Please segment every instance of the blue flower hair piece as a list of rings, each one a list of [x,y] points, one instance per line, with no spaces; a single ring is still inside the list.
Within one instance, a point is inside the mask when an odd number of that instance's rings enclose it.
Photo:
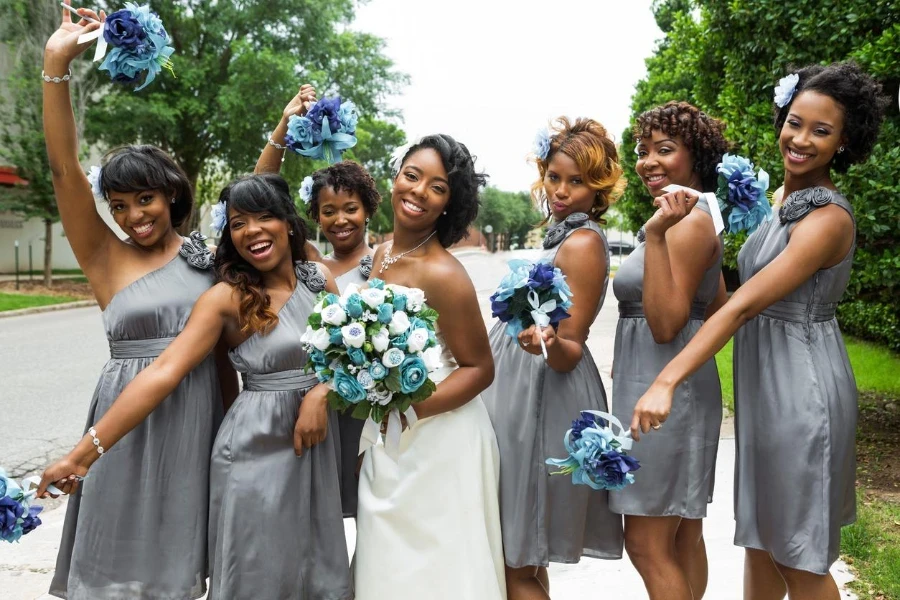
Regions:
[[[299,196],[302,202],[308,205],[312,197],[313,180],[312,176],[306,176],[301,183],[301,186],[299,190]]]
[[[213,205],[211,212],[211,228],[220,234],[224,229],[227,223],[227,208],[226,203],[223,201]]]
[[[91,186],[92,193],[95,198],[99,200],[105,199],[105,196],[102,190],[101,183],[102,169],[98,166],[91,166],[87,178]]]
[[[139,91],[151,83],[163,68],[174,74],[170,58],[175,49],[170,46],[170,38],[158,16],[150,10],[149,5],[138,5],[127,1],[125,8],[109,15],[102,29],[83,37],[85,41],[101,36],[95,60],[105,57],[99,69],[108,72],[113,82],[125,84],[134,84],[138,82],[142,74],[146,73],[144,80],[134,91]],[[113,47],[106,55],[107,44]]]
[[[799,75],[795,73],[792,73],[780,79],[778,84],[775,88],[774,97],[774,101],[777,106],[781,108],[789,104],[793,97],[799,82]]]
[[[743,157],[726,153],[717,167],[718,177],[718,186],[716,194],[727,232],[732,233],[746,231],[752,234],[760,224],[772,218],[772,210],[766,195],[769,184],[769,175],[762,169],[755,175],[753,163]]]
[[[546,159],[550,149],[550,134],[548,128],[542,128],[536,133],[533,144],[533,153],[538,160],[542,161]]]
[[[355,134],[359,116],[355,105],[351,100],[342,104],[340,97],[322,99],[315,103],[305,116],[292,115],[289,120],[286,138],[287,146],[296,153],[317,160],[325,160],[331,164],[338,162],[343,151],[356,145],[357,141]]]

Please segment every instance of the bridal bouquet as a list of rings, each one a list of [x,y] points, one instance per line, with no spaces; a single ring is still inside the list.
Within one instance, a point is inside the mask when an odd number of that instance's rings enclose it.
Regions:
[[[560,468],[551,475],[571,474],[573,484],[584,484],[598,490],[619,490],[634,482],[633,472],[640,468],[639,462],[625,453],[633,446],[629,433],[624,433],[621,424],[613,415],[600,411],[582,411],[579,419],[575,420],[565,436],[565,446],[570,455],[564,459],[547,458],[546,464]],[[617,426],[620,435],[613,434],[612,425]]]
[[[318,160],[327,160],[331,165],[341,160],[341,152],[356,145],[357,141],[355,134],[359,117],[355,104],[351,101],[341,102],[340,97],[322,99],[314,104],[305,116],[292,115],[289,120],[286,140],[288,148],[301,155]]]
[[[532,262],[520,259],[509,260],[510,272],[504,277],[495,293],[490,297],[492,315],[507,324],[506,333],[515,338],[522,331],[532,325],[540,327],[557,326],[561,320],[569,317],[568,310],[572,304],[570,299],[572,294],[561,271],[547,261]],[[544,356],[546,359],[546,350],[541,339]]]
[[[308,321],[308,327],[301,340],[309,356],[306,368],[314,370],[319,380],[332,388],[327,397],[331,407],[338,410],[352,410],[352,417],[368,419],[363,436],[375,443],[383,418],[389,416],[388,431],[390,441],[399,443],[399,434],[402,429],[400,414],[405,415],[410,426],[416,421],[411,405],[429,397],[437,387],[428,375],[441,367],[441,348],[436,339],[435,329],[438,313],[426,305],[423,290],[385,283],[378,279],[371,279],[365,289],[351,283],[340,296],[323,291]]]
[[[150,84],[164,68],[175,75],[170,58],[175,49],[170,45],[170,38],[157,14],[151,12],[149,5],[138,5],[127,1],[124,8],[109,15],[101,28],[79,37],[78,42],[82,44],[97,39],[98,43],[94,58],[95,62],[103,59],[100,70],[108,72],[113,82],[124,84],[136,84],[145,72],[145,79],[134,91],[138,91]],[[112,47],[107,55],[108,46]]]
[[[772,218],[772,210],[766,194],[769,184],[769,175],[762,169],[754,175],[754,164],[745,158],[737,155],[725,154],[717,167],[718,177],[718,187],[715,195],[725,223],[725,228],[730,234],[745,230],[752,234],[760,224]]]
[[[8,477],[4,470],[0,467],[0,539],[9,542],[16,542],[24,535],[28,534],[41,524],[41,520],[37,515],[41,512],[43,507],[31,504],[34,498],[34,491],[27,492],[14,480]]]

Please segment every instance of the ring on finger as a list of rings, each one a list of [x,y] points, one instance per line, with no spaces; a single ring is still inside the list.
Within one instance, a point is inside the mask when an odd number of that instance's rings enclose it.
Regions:
[[[651,425],[651,428],[655,430],[657,430],[661,429],[661,424],[657,424],[655,425]]]

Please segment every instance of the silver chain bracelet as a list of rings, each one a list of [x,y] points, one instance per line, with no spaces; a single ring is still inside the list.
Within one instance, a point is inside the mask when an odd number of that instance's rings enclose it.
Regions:
[[[72,75],[71,69],[69,69],[67,74],[61,77],[51,77],[46,75],[42,69],[41,75],[43,80],[47,83],[53,83],[58,84],[63,82],[67,82],[71,79]]]
[[[88,430],[88,434],[92,437],[93,444],[96,448],[97,452],[101,455],[105,452],[104,448],[100,445],[100,441],[97,436],[96,431],[94,427],[90,427]]]
[[[274,139],[270,136],[268,139],[268,144],[274,147],[279,150],[283,151],[287,149],[288,148],[286,145],[282,145],[274,141]]]

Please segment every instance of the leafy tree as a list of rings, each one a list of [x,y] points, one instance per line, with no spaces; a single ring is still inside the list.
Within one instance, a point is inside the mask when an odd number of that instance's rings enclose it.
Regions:
[[[494,187],[488,187],[481,194],[482,205],[475,223],[478,228],[482,230],[487,226],[491,226],[492,230],[488,237],[492,247],[496,244],[495,239],[500,241],[499,247],[491,248],[495,250],[504,250],[509,248],[511,243],[517,243],[521,246],[530,230],[534,228],[541,220],[541,215],[533,206],[530,195],[526,192],[510,192],[502,191]]]

